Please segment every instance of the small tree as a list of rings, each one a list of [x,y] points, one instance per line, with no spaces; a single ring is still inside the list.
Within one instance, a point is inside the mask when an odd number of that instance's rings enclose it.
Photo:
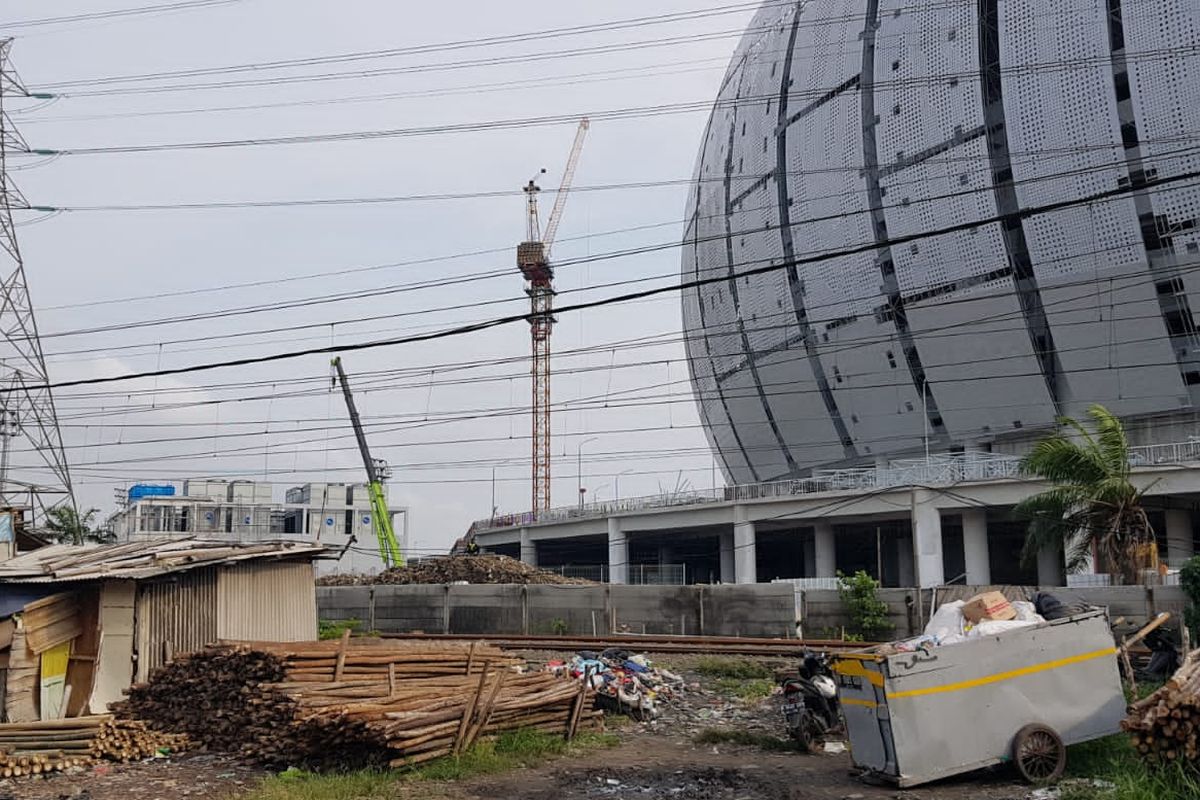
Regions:
[[[1075,573],[1085,569],[1094,553],[1106,570],[1119,573],[1127,584],[1137,584],[1143,546],[1153,541],[1153,532],[1141,500],[1144,493],[1131,483],[1130,450],[1121,421],[1101,405],[1093,405],[1088,409],[1093,431],[1074,419],[1062,418],[1059,422],[1063,429],[1040,440],[1021,463],[1022,472],[1048,481],[1054,486],[1017,504],[1015,513],[1030,521],[1022,558],[1027,565],[1036,562],[1037,553],[1044,547],[1061,547],[1066,554],[1067,570]]]
[[[866,572],[861,570],[850,576],[838,572],[839,595],[851,619],[851,630],[857,636],[869,641],[878,641],[895,628],[888,618],[888,605],[878,597],[879,583]]]
[[[46,527],[56,535],[60,542],[76,544],[81,544],[87,541],[107,541],[109,537],[103,532],[93,528],[93,521],[99,510],[93,507],[81,513],[72,506],[64,505],[48,509],[46,513]]]

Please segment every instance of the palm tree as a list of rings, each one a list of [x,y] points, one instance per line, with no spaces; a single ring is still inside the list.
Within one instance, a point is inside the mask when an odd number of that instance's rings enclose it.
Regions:
[[[1105,570],[1119,574],[1127,584],[1137,584],[1141,550],[1155,538],[1142,502],[1143,491],[1132,485],[1129,446],[1121,421],[1102,405],[1091,405],[1087,411],[1093,431],[1071,417],[1058,420],[1062,429],[1038,442],[1021,463],[1022,472],[1048,481],[1054,486],[1017,504],[1015,512],[1030,522],[1023,552],[1025,564],[1036,560],[1037,553],[1044,547],[1061,547],[1065,554],[1068,572],[1083,571],[1094,555]]]

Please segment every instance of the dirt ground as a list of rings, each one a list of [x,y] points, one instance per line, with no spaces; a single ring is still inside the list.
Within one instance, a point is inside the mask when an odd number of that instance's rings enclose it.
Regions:
[[[1015,784],[1007,773],[986,774],[907,791],[865,785],[850,775],[851,765],[848,755],[769,753],[753,748],[721,745],[699,746],[673,738],[639,732],[623,736],[622,744],[615,749],[592,752],[583,757],[460,784],[451,798],[519,798],[523,800],[580,800],[599,798],[617,800],[865,800],[1026,800],[1029,788]]]
[[[1027,800],[1029,788],[1014,783],[1011,774],[1000,770],[906,791],[863,784],[850,775],[851,764],[848,755],[773,753],[743,746],[701,746],[653,732],[623,730],[619,747],[591,751],[581,757],[551,761],[535,767],[451,784],[398,784],[395,800],[488,800],[506,798],[518,800],[837,800]],[[40,780],[27,780],[0,785],[0,799],[30,800],[235,800],[255,785],[266,773],[221,756],[200,755],[113,767],[98,774],[92,771]]]
[[[777,695],[758,700],[743,700],[723,694],[693,672],[691,658],[663,659],[665,666],[682,673],[692,688],[664,708],[658,721],[643,723],[621,720],[609,727],[621,739],[617,747],[592,750],[579,756],[548,761],[534,767],[447,784],[400,782],[395,785],[395,800],[477,800],[499,798],[521,800],[864,800],[1027,800],[1031,790],[1014,782],[1012,771],[986,772],[911,790],[866,785],[853,777],[848,754],[774,752],[742,745],[697,745],[693,740],[701,730],[718,729],[784,736]],[[1,800],[239,800],[268,773],[225,756],[198,754],[127,765],[114,765],[68,775],[0,783]],[[534,664],[554,655],[527,654]]]

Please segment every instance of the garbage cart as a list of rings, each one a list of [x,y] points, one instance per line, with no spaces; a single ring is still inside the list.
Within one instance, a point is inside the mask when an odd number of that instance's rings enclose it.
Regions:
[[[904,788],[1012,760],[1026,780],[1037,782],[1057,779],[1066,765],[1066,746],[1116,733],[1126,708],[1117,661],[1117,651],[1105,611],[1099,610],[999,634],[923,650],[881,656],[869,652],[838,654],[834,667],[854,765]]]

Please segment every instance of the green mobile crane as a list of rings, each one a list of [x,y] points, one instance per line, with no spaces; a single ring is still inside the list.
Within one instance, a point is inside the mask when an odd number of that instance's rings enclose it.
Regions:
[[[380,555],[386,568],[403,566],[404,560],[394,529],[383,490],[383,480],[390,476],[386,462],[372,458],[346,375],[343,369],[340,357],[335,357],[331,363],[336,371],[335,384],[340,382],[349,415],[368,477],[368,491],[372,513],[372,526],[377,538]]]

